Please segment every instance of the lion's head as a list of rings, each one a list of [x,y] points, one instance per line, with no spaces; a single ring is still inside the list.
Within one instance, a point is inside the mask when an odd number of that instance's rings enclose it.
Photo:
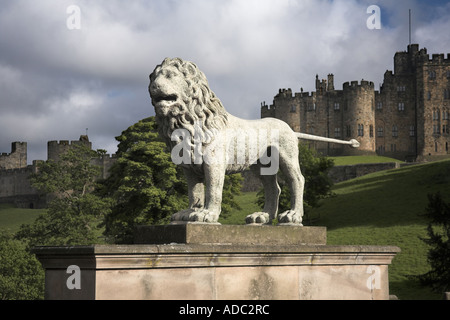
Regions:
[[[167,58],[159,65],[158,65],[150,76],[149,92],[155,109],[156,117],[160,134],[165,138],[167,143],[172,144],[171,139],[171,135],[174,130],[179,128],[186,129],[190,132],[192,138],[195,136],[194,132],[200,127],[204,135],[203,139],[203,144],[208,144],[214,137],[214,131],[224,129],[227,124],[227,113],[220,101],[210,89],[208,82],[205,76],[194,63],[177,58],[172,59]]]

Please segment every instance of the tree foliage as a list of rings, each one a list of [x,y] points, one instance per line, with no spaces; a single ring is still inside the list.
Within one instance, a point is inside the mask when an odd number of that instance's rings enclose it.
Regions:
[[[102,198],[94,193],[96,182],[100,173],[100,167],[91,164],[91,159],[100,156],[104,151],[94,151],[84,145],[74,145],[56,161],[49,160],[39,165],[38,171],[31,176],[32,185],[47,196],[48,201],[48,210],[37,218],[33,224],[22,226],[16,237],[29,243],[29,246],[44,245],[85,245],[99,242],[100,230],[100,224],[110,209],[110,199]]]
[[[430,250],[428,252],[428,261],[431,267],[430,271],[418,277],[422,284],[431,287],[434,292],[446,292],[450,291],[450,203],[446,203],[443,199],[440,193],[428,195],[428,204],[425,215],[429,219],[429,223],[427,227],[427,234],[429,238],[423,238],[422,240],[430,246]]]
[[[30,254],[26,248],[23,242],[14,239],[11,235],[4,233],[0,233],[0,300],[34,300],[43,298],[44,286],[44,270],[34,255]]]
[[[135,226],[141,224],[163,224],[167,222],[171,214],[187,206],[187,198],[186,183],[181,179],[176,167],[171,160],[170,155],[166,150],[166,144],[159,138],[154,117],[149,117],[134,124],[124,131],[115,139],[119,142],[116,162],[111,169],[109,178],[103,182],[100,190],[103,195],[111,197],[114,203],[111,213],[105,218],[105,234],[112,242],[121,243],[131,243]]]
[[[305,184],[303,197],[305,214],[306,217],[310,208],[314,208],[319,206],[319,201],[332,195],[331,189],[334,184],[328,175],[329,170],[334,166],[333,160],[321,155],[313,149],[310,149],[306,143],[299,143],[299,161],[302,173],[305,179]],[[290,209],[290,190],[281,172],[279,172],[279,178],[278,180],[281,190],[279,201],[279,208],[278,212],[283,212]],[[257,193],[257,203],[262,209],[265,200],[263,188]]]

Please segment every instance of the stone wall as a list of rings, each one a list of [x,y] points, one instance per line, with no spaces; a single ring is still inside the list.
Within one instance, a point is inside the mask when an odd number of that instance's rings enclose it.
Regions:
[[[46,197],[40,195],[38,191],[32,187],[29,178],[32,173],[38,171],[38,163],[44,160],[34,160],[32,165],[27,165],[27,142],[12,142],[12,153],[4,153],[0,155],[0,203],[10,203],[22,208],[42,208],[46,206]],[[61,154],[66,152],[75,145],[85,145],[90,149],[92,145],[87,136],[81,136],[79,140],[75,141],[71,141],[65,140],[48,142],[48,160],[58,161]],[[106,154],[99,158],[91,159],[91,163],[101,168],[99,179],[107,178],[109,174],[109,170],[116,160],[115,155],[110,155]]]
[[[375,163],[361,164],[340,166],[336,166],[331,169],[329,173],[330,178],[336,183],[352,179],[366,175],[372,173],[380,171],[393,169],[400,168],[400,163],[390,162],[392,163]]]

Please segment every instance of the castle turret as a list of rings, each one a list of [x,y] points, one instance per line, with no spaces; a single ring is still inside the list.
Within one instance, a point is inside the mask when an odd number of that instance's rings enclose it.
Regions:
[[[334,88],[334,75],[332,74],[328,74],[328,82],[327,91],[332,91],[336,90]]]
[[[11,146],[11,153],[4,153],[0,154],[0,169],[14,169],[23,168],[27,167],[27,142],[13,142]]]
[[[356,138],[360,143],[360,147],[357,149],[353,149],[353,152],[359,154],[373,153],[375,149],[375,139],[374,135],[375,121],[375,114],[374,110],[375,98],[374,86],[373,82],[366,81],[362,80],[360,84],[356,81],[348,82],[344,83],[343,87],[344,97],[344,113],[343,117],[344,127],[344,133],[347,138]]]
[[[92,148],[92,144],[89,140],[87,135],[82,135],[78,141],[74,141],[62,140],[58,142],[59,141],[49,141],[47,147],[48,156],[48,160],[58,161],[60,157],[60,155],[65,153],[74,145],[84,145],[90,149]]]

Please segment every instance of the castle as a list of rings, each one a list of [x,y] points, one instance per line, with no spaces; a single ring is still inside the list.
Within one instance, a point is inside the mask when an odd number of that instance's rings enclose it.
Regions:
[[[42,208],[46,206],[46,196],[39,193],[36,189],[31,186],[29,178],[31,174],[37,172],[39,163],[43,160],[33,160],[31,165],[27,164],[27,142],[13,142],[11,146],[11,153],[0,153],[0,203],[12,203],[21,208]],[[70,141],[66,140],[56,141],[49,141],[47,144],[47,156],[48,160],[58,161],[61,155],[66,152],[72,147],[76,145],[84,145],[92,150],[92,145],[87,135],[81,135],[78,141]],[[115,155],[104,154],[102,157],[91,159],[91,163],[100,167],[101,171],[100,178],[107,178],[109,169],[116,160]]]
[[[321,142],[313,142],[314,147],[323,154],[330,155],[377,154],[409,161],[423,160],[429,157],[444,156],[449,153],[450,135],[450,53],[445,59],[444,54],[432,54],[431,59],[425,48],[419,50],[419,44],[410,44],[405,52],[397,52],[394,57],[394,72],[386,71],[379,91],[375,91],[373,82],[364,80],[345,82],[342,90],[335,90],[333,74],[329,74],[326,80],[321,80],[316,75],[315,92],[302,92],[292,94],[292,89],[280,89],[271,106],[261,103],[261,117],[274,117],[287,122],[294,131],[346,140],[356,138],[361,144],[360,148],[354,149],[340,145]]]

